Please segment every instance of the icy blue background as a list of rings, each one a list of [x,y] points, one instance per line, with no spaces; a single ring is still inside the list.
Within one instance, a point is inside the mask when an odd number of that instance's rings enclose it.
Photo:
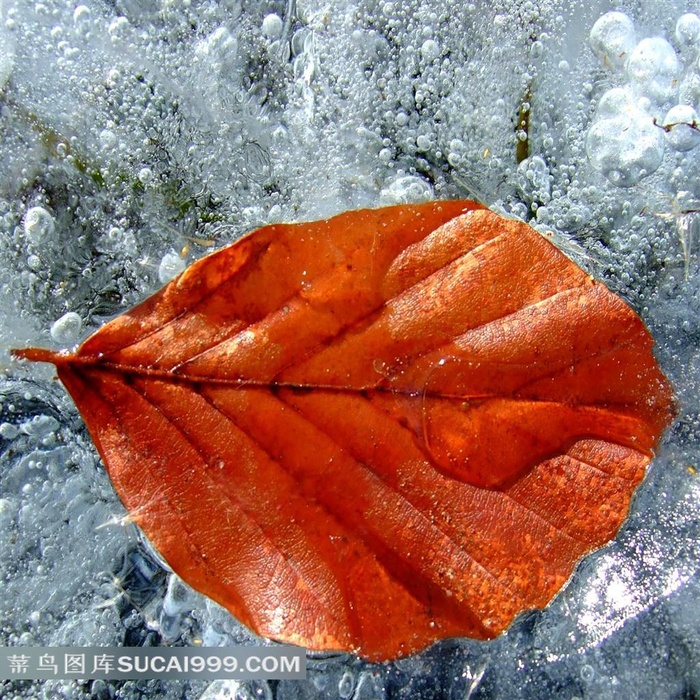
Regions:
[[[171,578],[125,516],[78,415],[48,367],[17,365],[6,349],[27,344],[68,347],[153,291],[181,267],[260,224],[325,217],[346,209],[404,201],[471,196],[547,231],[569,254],[633,304],[657,338],[657,355],[676,388],[681,410],[634,501],[630,517],[613,544],[585,559],[565,589],[544,612],[523,614],[508,633],[491,643],[449,640],[405,661],[372,666],[345,655],[311,661],[308,682],[268,683],[4,683],[0,697],[64,697],[263,698],[693,698],[700,693],[700,605],[698,601],[698,375],[700,371],[699,269],[692,243],[700,197],[697,150],[677,151],[662,132],[655,171],[635,175],[632,187],[615,187],[585,151],[600,99],[611,87],[635,88],[630,136],[644,128],[677,102],[699,106],[698,44],[676,35],[676,21],[697,6],[683,2],[574,3],[543,1],[465,2],[461,0],[322,2],[87,0],[14,1],[0,4],[0,333],[4,375],[0,388],[0,643],[4,645],[243,644],[256,642],[228,614]],[[662,36],[672,44],[679,67],[666,105],[650,102],[624,69],[593,55],[588,41],[593,22],[610,9],[623,10],[635,25],[635,40]],[[527,151],[518,150],[518,120],[527,113]],[[622,142],[609,156],[625,168]]]

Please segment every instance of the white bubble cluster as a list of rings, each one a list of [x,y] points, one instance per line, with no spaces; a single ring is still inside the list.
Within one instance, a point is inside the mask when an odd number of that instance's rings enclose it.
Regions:
[[[681,47],[686,47],[696,48],[700,43],[700,19],[696,14],[688,13],[683,15],[678,19],[675,30],[676,40]]]
[[[679,104],[671,108],[667,113],[663,123],[664,128],[666,132],[668,142],[676,151],[683,152],[689,151],[695,148],[700,141],[700,118],[692,105]]]
[[[637,94],[659,104],[663,104],[673,99],[677,88],[680,66],[675,51],[668,41],[662,38],[656,37],[644,39],[637,44],[629,58],[626,70],[631,85]]]
[[[276,13],[270,13],[264,17],[261,29],[264,36],[271,40],[279,39],[282,34],[283,28],[283,21]]]
[[[428,39],[421,45],[420,52],[422,57],[427,61],[432,61],[439,57],[440,53],[440,48],[436,41],[432,39]]]
[[[609,89],[600,99],[595,117],[586,137],[586,150],[591,164],[614,184],[623,187],[634,185],[657,170],[661,164],[666,146],[681,154],[690,151],[700,143],[697,109],[700,98],[700,73],[696,56],[700,50],[700,17],[689,13],[680,17],[676,25],[675,38],[685,57],[682,61],[673,46],[663,37],[644,38],[637,43],[633,21],[622,12],[608,12],[593,25],[589,39],[593,51],[609,68],[624,69],[625,85]]]
[[[73,20],[76,25],[86,22],[90,19],[91,13],[90,9],[85,5],[78,5],[75,9],[73,15]]]
[[[60,424],[55,417],[42,414],[38,414],[20,424],[20,431],[25,434],[44,440],[51,437],[59,428]]]
[[[24,232],[28,241],[34,244],[38,244],[52,236],[55,226],[53,218],[47,210],[39,206],[30,208],[26,213],[24,220]]]
[[[226,26],[220,26],[196,44],[194,51],[194,60],[201,70],[200,79],[203,85],[212,89],[220,89],[220,85],[226,85],[231,80],[231,76],[236,74],[235,68],[238,57],[238,42],[236,37]]]
[[[161,283],[165,284],[171,280],[185,269],[185,262],[182,257],[173,251],[172,251],[165,254],[161,260],[158,270],[158,277]]]
[[[518,188],[525,198],[547,204],[551,198],[551,175],[548,167],[544,159],[539,156],[532,156],[522,161],[518,167],[516,180]]]
[[[629,55],[634,48],[636,41],[635,29],[631,19],[622,12],[608,12],[597,20],[590,31],[590,42],[592,49],[597,56],[607,64],[611,66],[623,66]]]
[[[639,107],[628,88],[613,88],[604,95],[600,102],[596,119],[588,133],[586,141],[586,148],[590,163],[614,184],[620,186],[632,186],[658,169],[663,157],[664,144],[662,131],[655,126],[650,116]]]
[[[416,203],[428,201],[434,197],[433,190],[429,183],[419,176],[409,175],[402,175],[392,180],[380,193],[380,201],[382,205],[387,205],[407,203]]]
[[[53,323],[50,330],[50,334],[53,340],[58,343],[64,345],[70,345],[75,343],[78,339],[82,326],[82,321],[80,316],[74,312],[68,312]]]

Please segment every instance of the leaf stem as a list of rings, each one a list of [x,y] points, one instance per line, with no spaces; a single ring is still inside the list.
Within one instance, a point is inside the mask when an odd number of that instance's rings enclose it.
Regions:
[[[51,363],[57,366],[67,362],[71,355],[63,351],[58,351],[42,348],[29,347],[29,348],[14,349],[10,350],[11,356],[21,359],[37,362],[44,362]]]

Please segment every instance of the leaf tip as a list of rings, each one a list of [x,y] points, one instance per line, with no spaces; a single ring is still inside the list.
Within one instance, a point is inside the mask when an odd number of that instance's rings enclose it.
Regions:
[[[27,348],[15,349],[10,350],[11,355],[16,358],[37,362],[45,362],[57,365],[64,364],[70,356],[69,352],[52,350],[45,348],[40,348],[31,347]]]

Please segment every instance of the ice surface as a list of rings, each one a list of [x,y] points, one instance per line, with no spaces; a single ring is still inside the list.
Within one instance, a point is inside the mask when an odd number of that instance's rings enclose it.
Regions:
[[[396,664],[369,665],[349,655],[310,658],[307,682],[251,683],[0,683],[0,697],[84,697],[219,698],[689,698],[700,694],[700,483],[699,478],[700,272],[696,250],[700,190],[696,114],[700,104],[700,24],[693,3],[632,0],[616,5],[555,0],[403,0],[320,1],[98,0],[5,0],[0,6],[0,322],[4,376],[0,385],[0,643],[7,645],[72,644],[250,644],[256,640],[224,611],[174,580],[123,512],[76,411],[47,368],[11,363],[6,349],[29,343],[56,347],[79,340],[111,316],[141,300],[180,267],[262,223],[325,217],[349,208],[470,195],[538,226],[635,306],[653,331],[660,361],[675,385],[681,410],[633,503],[630,519],[611,545],[585,559],[568,585],[545,611],[524,614],[503,637],[486,644],[452,639]],[[652,143],[651,152],[629,158],[630,139]]]

